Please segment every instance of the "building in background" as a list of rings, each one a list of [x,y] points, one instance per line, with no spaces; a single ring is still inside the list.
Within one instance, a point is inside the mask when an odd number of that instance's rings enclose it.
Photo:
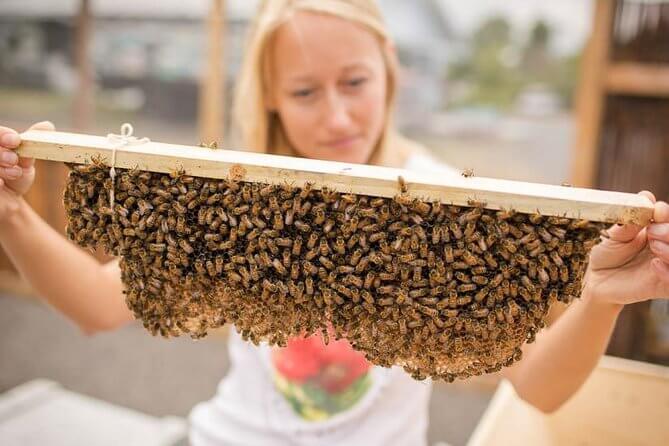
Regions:
[[[197,82],[199,73],[203,73],[206,37],[203,23],[211,2],[207,0],[180,1],[176,0],[144,1],[118,0],[114,1],[92,1],[91,7],[94,20],[92,52],[98,97],[111,107],[140,111],[158,119],[195,120],[197,109]],[[46,0],[4,0],[0,5],[0,85],[51,90],[68,94],[76,88],[72,46],[74,21],[80,2],[76,0],[54,2]],[[417,112],[432,113],[444,105],[444,80],[451,34],[442,8],[436,0],[420,0],[409,2],[398,0],[382,0],[381,4],[394,37],[403,67],[400,101],[404,110],[414,110],[403,114],[405,127],[420,125]],[[253,0],[225,1],[227,8],[226,35],[226,58],[228,89],[232,88],[241,59],[246,32],[258,2]]]

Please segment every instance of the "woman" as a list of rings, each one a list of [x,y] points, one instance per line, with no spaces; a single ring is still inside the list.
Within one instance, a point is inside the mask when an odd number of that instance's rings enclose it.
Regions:
[[[243,146],[253,150],[311,158],[412,168],[431,168],[433,163],[423,149],[401,137],[393,128],[392,115],[397,73],[395,53],[378,8],[374,0],[273,0],[263,2],[255,21],[238,84],[235,111]],[[401,369],[372,368],[343,340],[324,346],[319,338],[292,340],[286,349],[257,348],[243,342],[234,332],[230,339],[231,369],[212,400],[197,405],[191,415],[191,442],[196,445],[231,444],[257,445],[318,444],[410,445],[425,444],[430,384],[411,380]],[[625,304],[669,295],[669,204],[656,202],[654,223],[644,228],[632,225],[611,227],[610,238],[593,249],[583,294],[535,343],[524,347],[524,359],[502,372],[523,399],[543,411],[553,411],[566,401],[588,377],[605,348],[619,312]],[[20,272],[40,295],[91,334],[120,327],[134,319],[125,306],[117,261],[102,265],[49,228],[22,199],[35,177],[32,160],[18,158],[11,150],[21,142],[17,132],[3,127],[0,131],[0,182],[0,242]],[[32,128],[52,129],[50,123],[40,123]],[[88,293],[91,289],[99,290],[93,299]],[[655,202],[652,193],[642,193]]]

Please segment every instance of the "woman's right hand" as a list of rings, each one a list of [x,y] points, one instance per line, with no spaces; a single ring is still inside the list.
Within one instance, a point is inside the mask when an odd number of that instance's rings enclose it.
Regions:
[[[19,145],[21,141],[20,136],[15,130],[6,127],[0,126],[0,221],[4,220],[19,209],[20,199],[32,186],[35,176],[34,159],[30,158],[19,158],[14,151]],[[51,122],[45,121],[34,124],[29,130],[55,130],[54,126]]]

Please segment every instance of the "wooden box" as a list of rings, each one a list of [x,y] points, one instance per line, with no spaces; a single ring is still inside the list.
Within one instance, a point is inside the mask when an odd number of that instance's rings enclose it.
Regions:
[[[545,415],[520,399],[509,382],[503,381],[498,388],[490,404],[469,441],[467,446],[512,445],[555,446],[569,445],[594,446],[632,445],[639,446],[652,446],[669,445],[669,368],[645,363],[610,357],[604,357],[597,368],[576,395],[554,414]]]

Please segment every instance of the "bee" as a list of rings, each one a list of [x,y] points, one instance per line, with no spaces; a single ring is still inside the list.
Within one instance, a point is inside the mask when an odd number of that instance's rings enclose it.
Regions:
[[[478,258],[472,254],[469,250],[464,250],[464,251],[461,257],[469,266],[474,266],[478,264]]]
[[[163,253],[166,249],[166,245],[163,243],[157,244],[153,243],[155,244],[149,244],[149,250],[153,252]]]
[[[313,280],[311,277],[307,277],[304,282],[304,287],[306,295],[311,296],[314,294],[314,285]]]
[[[297,280],[299,277],[300,269],[299,264],[296,262],[291,264],[290,267],[290,276],[292,280]]]
[[[203,148],[216,149],[218,148],[218,144],[217,141],[212,141],[208,143],[202,142],[200,142],[199,147]],[[176,177],[172,176],[174,177],[172,178],[178,178]],[[171,174],[170,174],[171,176],[173,175]]]
[[[308,233],[311,232],[311,226],[305,223],[300,220],[296,220],[293,224],[298,230],[304,233]]]
[[[368,290],[371,289],[374,284],[376,280],[376,275],[371,271],[366,274],[363,284],[363,287]],[[381,287],[377,287],[375,288],[379,288]],[[358,272],[359,274],[359,271],[355,271]]]
[[[550,281],[550,276],[543,267],[537,270],[540,283],[545,287]]]
[[[397,180],[398,184],[398,189],[399,187],[400,194],[406,194],[408,191],[408,187],[406,183],[406,182],[402,176],[398,176]]]
[[[457,223],[456,222],[452,222],[449,224],[449,228],[455,239],[458,240],[462,239],[464,235],[461,229]]]
[[[311,276],[315,276],[317,274],[318,270],[318,269],[314,264],[307,260],[306,260],[304,261],[303,262],[303,268],[305,275]],[[309,293],[307,294],[311,294],[313,293]]]
[[[430,212],[432,208],[432,207],[429,203],[422,201],[418,201],[414,203],[413,208],[414,211],[423,216],[427,216]]]
[[[326,256],[331,253],[331,250],[327,241],[324,237],[320,239],[319,248],[320,253],[322,256]]]
[[[522,245],[528,245],[528,244],[537,240],[537,236],[535,232],[530,232],[523,236],[519,241]],[[533,248],[528,248],[531,249]]]
[[[453,248],[451,245],[446,245],[444,248],[444,260],[448,263],[453,263],[455,259],[454,257],[454,253]]]
[[[487,266],[494,270],[495,269],[497,269],[498,265],[498,264],[493,255],[489,252],[485,252],[483,256]]]
[[[326,257],[322,256],[320,256],[319,259],[320,264],[324,266],[326,269],[330,270],[334,270],[336,266],[335,265],[335,264]]]
[[[479,275],[476,275],[471,277],[472,282],[478,285],[485,285],[489,283],[489,279],[487,277]]]
[[[515,244],[509,239],[503,239],[501,242],[502,247],[507,251],[512,254],[516,253],[517,252],[517,248]]]
[[[455,270],[467,270],[471,267],[465,262],[458,261],[451,263],[451,267]]]
[[[180,239],[178,243],[181,248],[188,254],[192,254],[194,251],[194,250],[190,244],[184,239]]]
[[[457,290],[460,292],[469,292],[473,291],[477,289],[477,285],[473,283],[465,283],[467,284],[462,284],[457,286]]]
[[[316,244],[317,243],[319,238],[317,234],[315,233],[311,233],[307,242],[306,248],[310,250],[315,248]]]
[[[291,253],[295,256],[299,256],[301,252],[301,249],[303,241],[302,237],[298,235],[293,240],[287,239],[282,240],[283,245],[279,243],[281,239],[277,239],[277,243],[279,246],[292,247]]]
[[[310,261],[316,258],[319,254],[318,248],[314,248],[308,251],[304,254],[304,258],[309,261]]]
[[[490,290],[488,287],[484,287],[478,291],[474,297],[475,302],[481,302],[488,297]]]

